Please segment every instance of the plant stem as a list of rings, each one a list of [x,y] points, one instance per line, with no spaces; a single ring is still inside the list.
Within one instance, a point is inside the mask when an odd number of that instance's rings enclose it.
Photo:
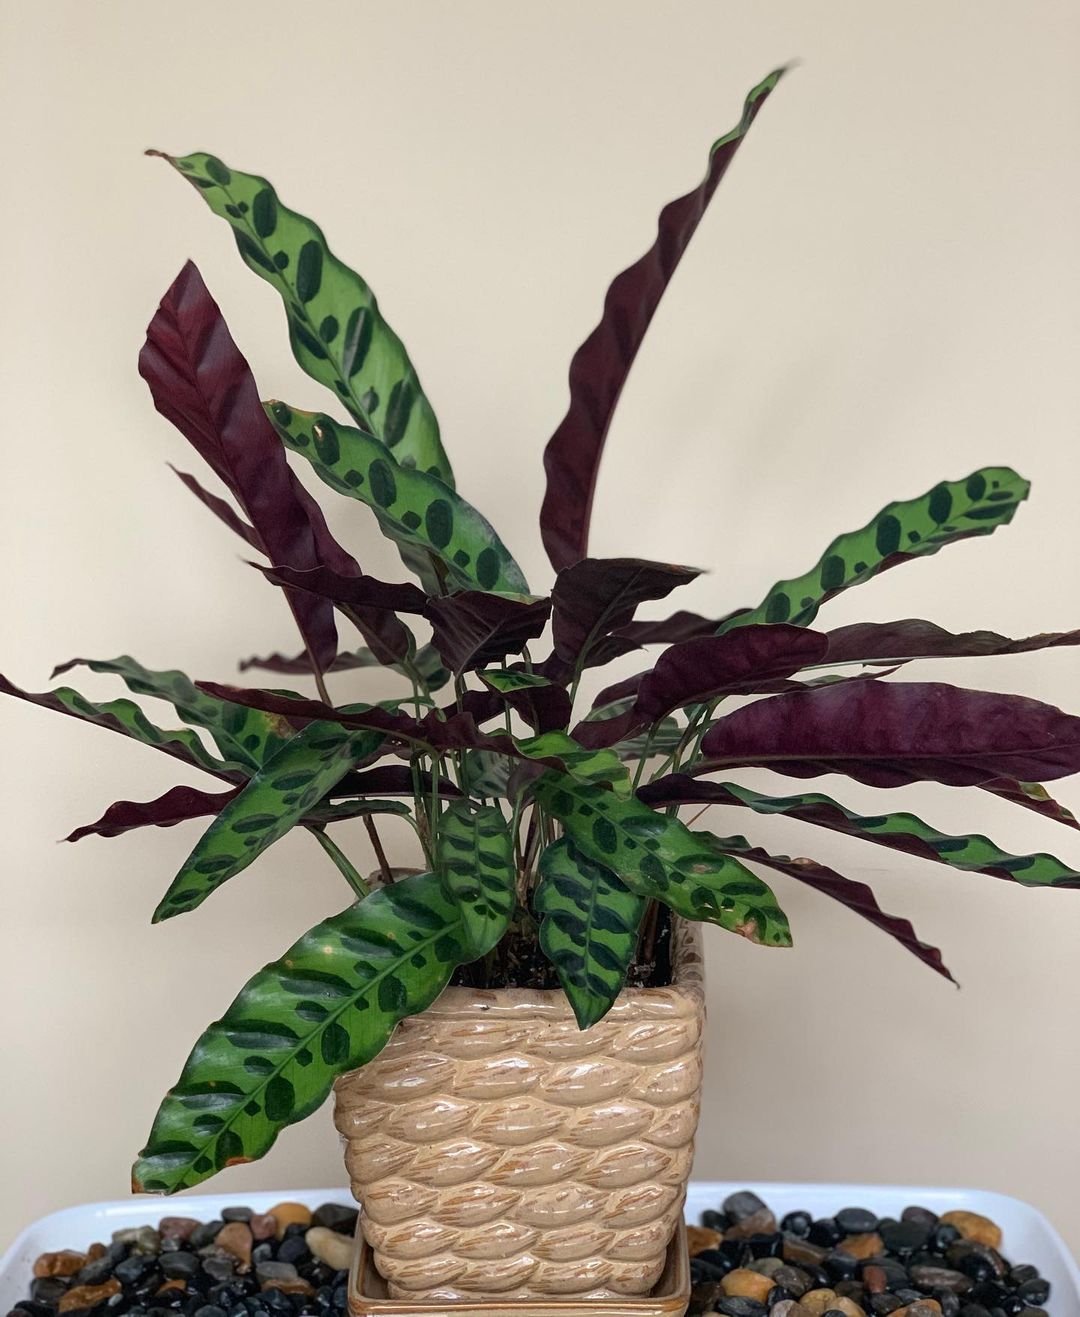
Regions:
[[[311,830],[322,848],[331,859],[350,885],[357,897],[362,900],[370,894],[370,890],[353,865],[323,828],[312,828]]]
[[[370,814],[364,814],[363,820],[378,861],[383,880],[386,885],[391,885],[393,881],[392,873],[373,818]]]

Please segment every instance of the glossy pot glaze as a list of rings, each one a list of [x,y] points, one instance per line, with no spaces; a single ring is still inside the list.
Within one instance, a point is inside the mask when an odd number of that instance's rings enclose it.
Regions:
[[[668,1245],[681,1218],[700,1107],[704,1005],[700,935],[697,926],[676,921],[673,927],[674,984],[665,988],[627,989],[603,1021],[581,1032],[561,991],[447,989],[424,1014],[402,1022],[378,1058],[336,1082],[335,1122],[346,1141],[346,1161],[354,1193],[363,1207],[362,1228],[392,1298],[438,1301],[479,1299],[610,1298],[648,1294],[663,1271]]]

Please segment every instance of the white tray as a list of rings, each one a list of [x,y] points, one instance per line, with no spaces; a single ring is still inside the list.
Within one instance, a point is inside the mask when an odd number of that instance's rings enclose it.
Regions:
[[[1018,1199],[987,1191],[921,1187],[695,1181],[690,1184],[686,1210],[687,1219],[695,1223],[703,1209],[716,1208],[727,1194],[746,1187],[757,1192],[779,1216],[802,1207],[817,1216],[830,1215],[847,1205],[865,1206],[881,1215],[895,1215],[907,1204],[917,1203],[940,1213],[961,1207],[992,1217],[1004,1231],[1003,1253],[1012,1260],[1035,1264],[1054,1287],[1048,1307],[1052,1317],[1080,1317],[1080,1271],[1054,1228],[1039,1211]],[[339,1188],[320,1190],[239,1191],[222,1194],[186,1195],[176,1198],[142,1197],[86,1204],[51,1213],[26,1227],[0,1261],[0,1317],[28,1292],[33,1261],[41,1252],[69,1247],[81,1250],[98,1239],[106,1243],[114,1230],[156,1221],[163,1215],[186,1215],[209,1221],[229,1205],[244,1204],[262,1212],[286,1199],[315,1207],[325,1202],[352,1203],[347,1192]]]

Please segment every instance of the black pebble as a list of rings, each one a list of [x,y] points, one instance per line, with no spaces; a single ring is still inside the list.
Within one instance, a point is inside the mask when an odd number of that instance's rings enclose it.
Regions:
[[[939,1216],[929,1209],[916,1205],[912,1205],[905,1208],[901,1215],[901,1220],[905,1222],[914,1222],[925,1225],[931,1229],[938,1224]]]
[[[197,1274],[200,1269],[201,1263],[199,1258],[193,1254],[185,1251],[176,1251],[162,1254],[158,1257],[158,1264],[166,1278],[189,1279]]]
[[[824,1261],[823,1265],[830,1279],[834,1281],[853,1279],[858,1271],[859,1261],[850,1254],[840,1251],[833,1251],[828,1254]]]
[[[32,1317],[53,1317],[53,1313],[51,1308],[44,1304],[31,1299],[26,1299],[21,1301],[13,1311],[17,1314],[21,1313],[25,1313]]]
[[[134,1285],[150,1272],[160,1266],[162,1259],[139,1254],[132,1254],[131,1256],[116,1264],[112,1274],[125,1286]],[[184,1270],[176,1274],[185,1278],[196,1273],[199,1267],[199,1260],[191,1254],[163,1255],[169,1257],[181,1256],[185,1259]],[[166,1277],[174,1273],[165,1272]]]
[[[1037,1279],[1040,1274],[1036,1266],[1023,1264],[1010,1267],[1008,1274],[1009,1280],[1016,1288],[1030,1280]]]
[[[897,1297],[901,1299],[905,1305],[914,1302],[920,1301],[924,1297],[920,1291],[911,1288],[903,1287],[898,1287],[894,1291]]]
[[[748,1246],[745,1241],[735,1240],[724,1240],[716,1247],[730,1259],[734,1267],[740,1266],[749,1256]]]
[[[219,1256],[210,1256],[203,1259],[201,1265],[204,1272],[214,1281],[220,1283],[229,1282],[235,1273],[235,1268],[231,1259]]]
[[[972,1300],[992,1310],[996,1308],[1001,1309],[1002,1300],[1008,1295],[1008,1291],[1002,1286],[991,1280],[984,1280],[977,1283],[969,1293]]]
[[[313,1214],[313,1223],[345,1234],[352,1234],[355,1230],[358,1214],[357,1208],[339,1204],[329,1203],[321,1206]]]
[[[112,1275],[115,1264],[107,1254],[86,1264],[76,1275],[73,1284],[78,1285],[99,1285]]]
[[[221,1217],[226,1222],[240,1222],[245,1223],[251,1220],[253,1213],[252,1208],[245,1206],[233,1206],[222,1210]]]
[[[312,1257],[305,1238],[297,1236],[285,1239],[278,1248],[277,1261],[295,1264],[303,1263]]]
[[[783,1244],[783,1235],[777,1232],[772,1234],[764,1234],[756,1233],[750,1236],[748,1243],[751,1256],[756,1259],[781,1256]]]
[[[838,1212],[835,1217],[836,1223],[846,1235],[867,1234],[876,1230],[878,1223],[878,1217],[867,1209],[859,1207],[847,1207]]]
[[[871,1295],[869,1301],[870,1308],[876,1317],[886,1317],[904,1305],[894,1294],[886,1293]]]
[[[800,1238],[805,1238],[809,1233],[813,1220],[810,1214],[804,1211],[795,1211],[787,1214],[781,1222],[781,1231],[794,1235]]]
[[[726,1274],[733,1269],[734,1264],[730,1257],[720,1248],[713,1248],[704,1250],[695,1255],[695,1261],[705,1262],[722,1276]]]
[[[701,1225],[706,1228],[721,1231],[725,1230],[729,1224],[725,1213],[710,1209],[703,1212],[701,1216]]]
[[[822,1218],[813,1222],[808,1234],[809,1242],[830,1248],[839,1243],[843,1236],[843,1232],[834,1218]]]
[[[698,1255],[690,1260],[691,1281],[694,1285],[719,1281],[725,1273],[719,1271],[707,1262],[703,1261]]]
[[[754,1299],[743,1297],[725,1297],[718,1300],[716,1310],[722,1313],[727,1317],[765,1317],[767,1310],[764,1304]]]
[[[63,1295],[68,1287],[68,1280],[58,1277],[35,1278],[30,1285],[30,1298],[36,1301],[55,1305]]]
[[[796,1296],[790,1291],[781,1286],[774,1286],[768,1293],[766,1297],[766,1307],[771,1310],[777,1303],[791,1299],[795,1299]]]
[[[196,1310],[195,1317],[228,1317],[225,1310],[215,1305],[205,1305]]]
[[[956,1258],[956,1268],[977,1283],[990,1282],[996,1275],[996,1270],[992,1261],[988,1258],[976,1252],[970,1252]]]
[[[263,1262],[274,1260],[278,1249],[288,1242],[290,1237],[286,1237],[279,1246],[270,1241],[263,1241],[254,1246],[252,1252],[252,1262],[256,1264]]]
[[[931,1227],[925,1222],[902,1220],[898,1222],[882,1225],[879,1232],[886,1249],[902,1256],[914,1253],[926,1245],[931,1235]]]
[[[942,1310],[942,1317],[958,1317],[961,1305],[960,1295],[951,1290],[937,1289],[931,1292],[931,1297],[937,1300]]]
[[[1006,1294],[999,1304],[1002,1310],[1006,1313],[1006,1317],[1016,1317],[1027,1306],[1022,1297],[1018,1294]]]
[[[1049,1298],[1051,1290],[1050,1282],[1044,1278],[1038,1277],[1024,1280],[1019,1286],[1017,1292],[1020,1298],[1024,1300],[1025,1306],[1034,1307],[1043,1307]]]
[[[960,1231],[953,1225],[945,1223],[939,1223],[930,1233],[929,1245],[932,1250],[939,1253],[944,1253],[953,1244],[962,1238]]]
[[[960,1308],[960,1317],[990,1317],[989,1310],[980,1304],[971,1302],[967,1302]]]

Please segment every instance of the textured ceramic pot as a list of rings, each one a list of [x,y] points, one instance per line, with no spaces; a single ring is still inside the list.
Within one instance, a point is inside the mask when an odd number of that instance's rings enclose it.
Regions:
[[[392,1298],[438,1301],[487,1299],[610,1298],[648,1294],[659,1278],[683,1206],[700,1106],[704,1004],[700,936],[696,924],[673,924],[673,984],[667,988],[627,989],[602,1022],[581,1032],[561,991],[447,989],[425,1013],[400,1023],[388,1045],[374,1061],[337,1081],[335,1122],[346,1141],[346,1161],[354,1193],[363,1207],[362,1228]]]

